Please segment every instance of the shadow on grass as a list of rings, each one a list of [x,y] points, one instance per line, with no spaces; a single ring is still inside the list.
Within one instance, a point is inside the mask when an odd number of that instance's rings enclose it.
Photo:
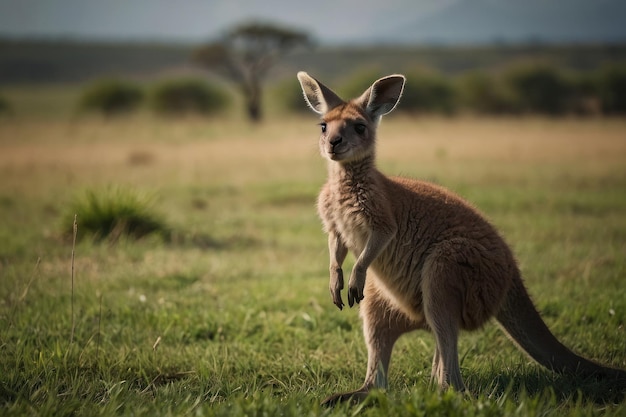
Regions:
[[[194,248],[204,250],[229,250],[235,248],[239,249],[252,248],[261,245],[260,241],[254,237],[241,235],[234,235],[219,239],[214,237],[207,233],[191,232],[164,226],[160,228],[137,234],[136,230],[129,232],[123,227],[115,228],[113,233],[106,234],[89,231],[84,232],[78,224],[78,237],[77,241],[87,238],[98,244],[103,243],[113,246],[122,241],[147,242],[153,242],[175,248]],[[72,238],[71,233],[66,232],[52,237],[64,244],[71,244]]]
[[[553,392],[556,400],[560,402],[571,400],[589,402],[599,405],[603,405],[620,403],[626,400],[626,381],[607,378],[593,377],[586,377],[574,375],[561,375],[538,369],[534,371],[528,369],[522,370],[509,370],[499,371],[494,369],[470,378],[467,384],[470,390],[476,390],[492,396],[500,397],[506,394],[520,395],[525,394],[532,397],[541,395],[547,392]]]
[[[236,248],[250,248],[261,244],[258,240],[250,236],[238,235],[231,236],[221,239],[217,239],[206,233],[192,233],[181,231],[169,230],[161,235],[165,244],[175,247],[190,247],[205,250],[226,250]]]

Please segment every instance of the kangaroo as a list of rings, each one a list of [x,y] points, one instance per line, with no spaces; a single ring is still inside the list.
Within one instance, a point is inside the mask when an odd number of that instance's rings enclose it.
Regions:
[[[362,387],[352,392],[336,394],[326,399],[323,404],[363,400],[371,388],[387,388],[387,374],[393,345],[402,334],[417,329],[431,330],[436,342],[431,377],[443,389],[450,387],[460,391],[465,389],[459,366],[457,346],[460,330],[476,330],[494,316],[502,328],[519,347],[540,364],[555,372],[626,380],[626,371],[604,367],[575,354],[556,339],[541,318],[528,294],[512,251],[496,229],[471,205],[447,189],[427,182],[400,177],[388,178],[376,168],[376,133],[381,117],[395,109],[403,92],[405,80],[404,75],[391,75],[375,81],[360,97],[346,101],[304,71],[297,74],[307,105],[321,117],[320,153],[328,162],[328,179],[318,196],[318,212],[328,237],[330,260],[330,291],[333,303],[341,310],[344,306],[341,292],[344,288],[342,265],[349,250],[356,259],[348,281],[347,298],[349,306],[359,304],[368,356],[366,376]]]

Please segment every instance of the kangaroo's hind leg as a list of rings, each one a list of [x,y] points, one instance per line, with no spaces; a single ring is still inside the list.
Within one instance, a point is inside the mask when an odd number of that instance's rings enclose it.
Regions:
[[[446,389],[451,385],[456,389],[460,391],[465,389],[460,370],[458,359],[458,352],[457,348],[459,327],[452,311],[443,302],[439,301],[437,296],[426,300],[426,293],[425,292],[424,307],[425,314],[428,325],[434,333],[436,345],[433,361],[432,378],[435,379],[441,388]]]
[[[339,402],[348,401],[360,402],[365,398],[371,388],[387,388],[387,376],[392,350],[395,343],[402,334],[422,327],[422,323],[413,320],[399,309],[388,297],[383,289],[379,288],[380,283],[373,276],[369,276],[366,282],[364,297],[360,304],[360,313],[363,323],[363,330],[368,352],[367,370],[365,380],[362,387],[355,391],[337,394],[327,398],[322,404],[331,405]]]
[[[464,261],[468,242],[444,242],[433,250],[424,264],[422,280],[423,303],[425,319],[435,338],[436,345],[431,376],[443,390],[451,386],[460,391],[465,389],[460,370],[458,355],[458,337],[460,330],[463,326],[466,298],[466,287],[468,275],[472,275],[471,266]]]
[[[422,290],[423,294],[424,312],[428,325],[434,333],[437,345],[434,361],[433,373],[442,389],[451,385],[458,390],[465,390],[460,372],[457,348],[459,329],[474,330],[482,326],[497,310],[510,283],[507,277],[513,262],[501,253],[487,248],[473,239],[456,238],[438,244],[431,252],[423,266]]]

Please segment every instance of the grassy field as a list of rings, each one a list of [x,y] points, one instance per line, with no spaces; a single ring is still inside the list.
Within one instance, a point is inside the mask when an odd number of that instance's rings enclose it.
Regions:
[[[567,416],[626,416],[625,395],[610,384],[555,376],[531,362],[493,325],[460,338],[461,370],[471,394],[440,393],[428,385],[434,339],[424,331],[406,336],[398,343],[392,360],[389,393],[379,393],[363,406],[325,410],[317,404],[328,394],[358,387],[364,378],[366,353],[356,309],[337,310],[328,295],[326,240],[315,212],[315,197],[325,178],[326,166],[317,154],[315,118],[272,119],[257,128],[233,119],[162,119],[141,115],[125,119],[13,117],[0,121],[0,415],[137,415],[258,416],[290,415]],[[527,285],[549,326],[569,348],[600,362],[626,369],[626,120],[589,120],[433,118],[412,119],[400,117],[382,121],[379,143],[380,168],[385,172],[428,179],[451,188],[480,208],[501,230],[517,254]],[[74,202],[89,191],[102,194],[115,187],[152,196],[152,208],[171,229],[170,238],[99,240],[86,234],[78,216],[78,240],[74,252],[66,220],[74,216]]]

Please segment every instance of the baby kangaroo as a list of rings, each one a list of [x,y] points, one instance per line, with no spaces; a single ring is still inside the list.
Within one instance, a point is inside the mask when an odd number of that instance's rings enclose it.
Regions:
[[[459,330],[476,330],[494,315],[503,329],[520,348],[542,365],[556,372],[626,380],[626,371],[604,367],[576,355],[557,340],[542,320],[525,289],[516,261],[509,247],[491,224],[474,208],[458,196],[443,188],[426,182],[404,178],[389,178],[377,170],[375,162],[376,129],[381,117],[394,109],[402,95],[405,79],[403,75],[392,75],[377,80],[359,97],[346,102],[327,87],[303,71],[298,76],[307,104],[321,116],[320,152],[328,161],[328,179],[318,197],[318,211],[327,234],[330,257],[330,291],[334,304],[341,310],[344,305],[341,293],[344,287],[342,264],[349,250],[357,257],[348,282],[347,300],[350,307],[359,302],[368,354],[367,372],[363,386],[354,392],[337,394],[328,398],[325,403],[364,399],[371,388],[386,388],[389,362],[394,344],[402,334],[417,329],[430,329],[434,334],[436,343],[431,376],[444,389],[450,385],[459,391],[465,389],[459,367],[457,344]]]

